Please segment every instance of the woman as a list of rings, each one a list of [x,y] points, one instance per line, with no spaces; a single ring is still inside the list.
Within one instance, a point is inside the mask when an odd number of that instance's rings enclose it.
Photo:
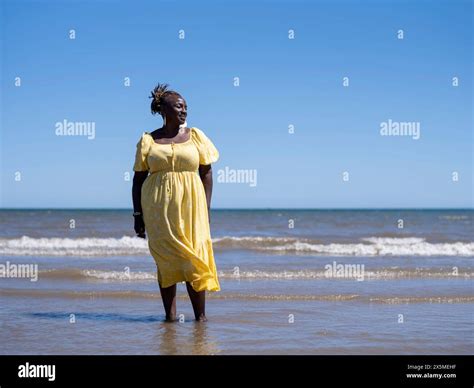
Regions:
[[[166,321],[176,321],[176,283],[185,282],[197,321],[206,321],[205,310],[205,291],[220,291],[214,259],[209,222],[210,207],[212,188],[212,173],[211,164],[219,159],[219,153],[213,144],[199,128],[186,128],[187,104],[179,93],[168,89],[168,84],[159,84],[152,92],[151,112],[161,114],[164,126],[149,133],[145,132],[137,144],[132,191],[135,223],[134,228],[139,237],[145,238],[145,230],[148,235],[149,250],[157,265],[158,281],[166,315]]]

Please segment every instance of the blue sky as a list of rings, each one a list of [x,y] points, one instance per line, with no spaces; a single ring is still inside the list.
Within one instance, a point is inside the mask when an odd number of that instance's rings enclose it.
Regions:
[[[222,156],[214,167],[213,208],[310,208],[473,207],[472,1],[312,1],[193,2],[181,1],[3,1],[0,18],[2,59],[1,84],[1,207],[29,208],[34,207],[131,208],[131,181],[124,180],[124,174],[132,171],[136,143],[143,132],[161,127],[161,118],[150,114],[148,94],[157,82],[166,82],[186,98],[188,105],[188,125],[200,128],[211,138]],[[380,123],[388,120],[419,123],[421,136],[417,141],[408,136],[380,136]],[[83,136],[55,136],[55,123],[65,120],[76,122],[95,122],[95,137],[92,141]],[[218,182],[217,172],[226,169],[257,170],[257,184]],[[452,77],[458,77],[460,86],[452,87]],[[75,29],[75,40],[69,39],[69,30]],[[343,77],[349,77],[349,87],[343,87]],[[131,86],[124,86],[124,77],[130,77]],[[453,183],[452,172],[458,172],[459,180]],[[295,32],[294,39],[287,39],[290,28]],[[21,87],[15,86],[15,77],[21,77]],[[343,171],[349,172],[349,181],[343,181]],[[234,86],[234,77],[239,77],[241,86]],[[294,134],[288,134],[288,125],[294,125]],[[178,31],[185,31],[185,39],[179,39]],[[396,39],[400,28],[405,39]],[[15,181],[16,172],[21,172],[21,181]]]

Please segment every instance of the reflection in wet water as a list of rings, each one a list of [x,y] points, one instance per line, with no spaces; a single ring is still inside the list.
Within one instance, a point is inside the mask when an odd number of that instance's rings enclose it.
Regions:
[[[192,355],[213,355],[221,352],[219,345],[215,338],[211,334],[209,328],[209,322],[204,323],[191,321],[182,323],[177,322],[173,323],[163,322],[158,325],[154,340],[156,353],[166,355],[183,355],[187,354]]]

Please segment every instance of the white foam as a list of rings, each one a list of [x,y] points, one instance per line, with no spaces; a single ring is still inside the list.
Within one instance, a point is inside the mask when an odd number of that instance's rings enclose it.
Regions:
[[[102,255],[106,256],[115,255],[148,255],[149,253],[147,241],[141,238],[124,236],[120,238],[34,238],[24,236],[23,237],[14,239],[0,239],[0,254],[4,255],[27,256],[31,255],[46,256],[97,256]]]
[[[84,276],[100,280],[121,281],[140,281],[157,280],[156,273],[146,272],[135,272],[113,271],[87,270],[83,271]]]
[[[375,244],[382,245],[411,245],[425,242],[425,238],[411,237],[400,238],[386,237],[371,237],[367,238],[364,238],[360,240]]]
[[[415,237],[369,237],[360,239],[361,242],[349,243],[336,243],[322,244],[311,239],[284,237],[253,237],[247,236],[241,237],[227,236],[214,240],[218,247],[238,247],[242,249],[252,249],[259,250],[308,253],[318,255],[341,256],[474,256],[474,242],[432,243],[426,242],[425,238]]]
[[[379,237],[368,237],[352,243],[334,243],[324,244],[314,239],[287,237],[281,237],[245,236],[241,237],[228,236],[213,239],[216,248],[225,249],[260,250],[267,251],[307,253],[305,254],[332,256],[474,256],[474,242],[431,243],[422,238],[416,237],[397,238]],[[136,256],[150,256],[147,240],[135,237],[126,236],[118,238],[35,238],[24,236],[20,238],[8,239],[0,238],[0,255],[19,256],[116,256],[122,255]]]
[[[105,270],[91,270],[70,269],[64,270],[57,269],[40,272],[39,277],[46,277],[58,279],[90,280],[120,282],[127,281],[147,282],[157,280],[156,272],[148,272],[142,271],[132,272]],[[395,268],[379,268],[365,271],[364,277],[368,280],[410,278],[459,278],[470,279],[474,277],[474,272],[462,269],[458,274],[454,274],[452,270],[440,268],[407,268],[403,269]],[[328,279],[325,269],[321,268],[320,270],[314,269],[279,271],[256,270],[250,271],[240,271],[236,273],[232,270],[218,272],[218,278],[232,280],[257,280],[261,279],[272,280],[313,280]],[[336,277],[331,280],[340,280]]]
[[[330,244],[313,244],[297,242],[280,246],[261,248],[267,250],[286,251],[307,252],[321,255],[342,256],[474,256],[474,243],[464,243],[460,242],[450,243],[430,243],[423,241],[412,241],[413,239],[407,242],[399,241],[386,242],[373,240],[374,242],[370,244],[357,243],[341,244],[336,243]]]

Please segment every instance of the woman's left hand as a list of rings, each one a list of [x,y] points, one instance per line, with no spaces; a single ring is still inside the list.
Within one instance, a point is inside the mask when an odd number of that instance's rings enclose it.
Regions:
[[[138,237],[146,239],[145,229],[145,225],[142,216],[135,216],[134,219],[134,229]]]

